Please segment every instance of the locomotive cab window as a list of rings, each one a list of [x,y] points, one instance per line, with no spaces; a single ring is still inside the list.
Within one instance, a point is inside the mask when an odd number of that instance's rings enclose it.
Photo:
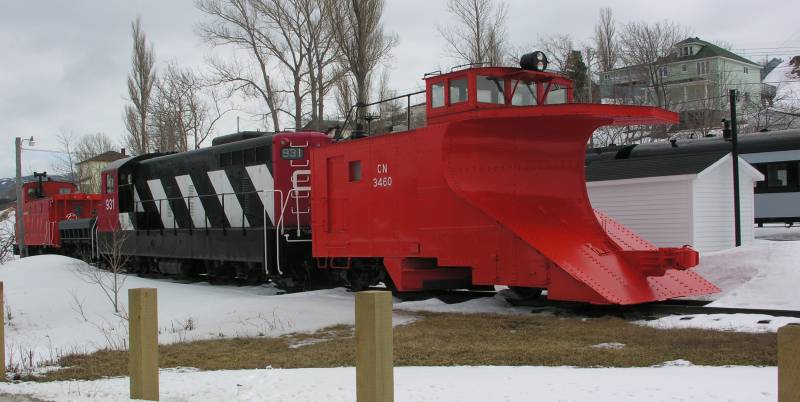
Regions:
[[[431,85],[431,107],[435,108],[444,106],[445,102],[445,98],[444,85],[440,83],[436,83]]]
[[[450,97],[450,104],[465,102],[468,100],[468,82],[467,78],[461,78],[457,79],[453,79],[449,81],[449,85],[450,89],[449,93]]]
[[[115,186],[114,177],[110,174],[109,173],[106,177],[106,193],[110,193],[109,194],[114,192],[114,184]]]
[[[482,103],[503,104],[505,103],[504,87],[505,80],[487,76],[477,76],[477,101]]]

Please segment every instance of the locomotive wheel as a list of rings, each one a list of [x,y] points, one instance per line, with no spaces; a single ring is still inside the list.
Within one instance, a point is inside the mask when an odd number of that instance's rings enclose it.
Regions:
[[[511,289],[519,300],[533,300],[538,298],[541,294],[543,290],[542,288],[521,287],[513,286],[508,287]]]

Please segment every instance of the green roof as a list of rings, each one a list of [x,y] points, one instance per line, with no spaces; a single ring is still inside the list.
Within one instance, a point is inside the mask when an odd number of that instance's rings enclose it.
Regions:
[[[699,59],[711,57],[723,57],[758,66],[758,64],[754,62],[725,49],[706,41],[701,40],[696,37],[692,38],[688,38],[675,44],[675,47],[680,47],[680,45],[697,44],[702,46],[699,52],[688,56],[679,56],[671,55],[665,58],[664,61],[669,62],[678,61]]]

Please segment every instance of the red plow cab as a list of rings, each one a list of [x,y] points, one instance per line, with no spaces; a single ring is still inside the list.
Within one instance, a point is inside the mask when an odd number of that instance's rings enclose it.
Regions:
[[[519,288],[548,289],[548,299],[603,304],[635,304],[717,292],[717,287],[689,270],[698,264],[698,253],[689,247],[658,248],[591,207],[585,184],[584,163],[586,144],[593,132],[601,126],[677,123],[676,113],[652,107],[572,103],[572,83],[560,75],[516,68],[473,68],[427,78],[427,126],[413,130],[346,141],[318,149],[312,154],[312,191],[313,252],[323,260],[380,261],[398,291],[470,287],[480,285],[506,285]],[[354,263],[349,269],[361,269]]]

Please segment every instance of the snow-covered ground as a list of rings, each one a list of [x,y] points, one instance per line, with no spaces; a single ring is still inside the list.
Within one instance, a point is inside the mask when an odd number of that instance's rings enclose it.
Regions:
[[[708,367],[687,365],[684,361],[655,368],[582,368],[560,367],[399,367],[394,370],[395,401],[457,401],[461,402],[496,401],[595,401],[599,402],[650,401],[740,401],[744,402],[773,401],[777,399],[777,370],[773,367]],[[195,372],[181,372],[174,370],[161,370],[160,387],[162,401],[250,401],[333,402],[355,401],[355,370],[351,368],[311,369],[277,369]],[[14,384],[0,383],[0,393],[31,394],[40,398],[61,401],[128,401],[128,377],[105,380]]]
[[[765,225],[764,227],[760,227],[755,228],[755,237],[762,240],[785,241],[800,241],[800,226],[787,227],[784,225]]]
[[[127,337],[127,328],[123,320],[114,315],[113,306],[98,284],[86,282],[86,270],[95,270],[76,260],[61,256],[47,255],[27,258],[10,262],[0,267],[0,281],[4,282],[6,309],[6,353],[8,362],[19,362],[24,356],[33,353],[36,361],[51,360],[63,353],[89,351],[110,347],[118,347]],[[294,332],[309,332],[332,325],[354,323],[354,303],[352,294],[341,288],[292,294],[278,295],[275,288],[267,285],[250,287],[212,286],[205,283],[181,283],[128,276],[120,293],[123,310],[127,310],[127,288],[152,287],[158,289],[159,343],[223,337],[252,336],[277,336]],[[395,324],[409,322],[412,318],[407,314],[396,314]]]

